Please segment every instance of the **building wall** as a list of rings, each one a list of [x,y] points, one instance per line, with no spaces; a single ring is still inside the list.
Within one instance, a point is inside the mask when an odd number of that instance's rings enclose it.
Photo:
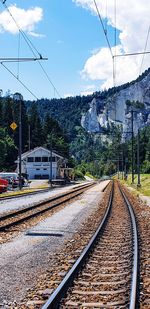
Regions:
[[[28,175],[28,179],[50,179],[51,173],[51,161],[50,152],[46,151],[48,150],[40,149],[35,150],[35,151],[28,154],[27,157],[24,158],[22,162],[22,173],[24,173]],[[52,177],[53,179],[57,177],[58,175],[58,161],[61,159],[53,153],[52,156]],[[31,161],[31,162],[28,161],[32,160]]]
[[[47,164],[42,164],[44,165],[38,164],[27,164],[26,167],[26,173],[28,174],[28,178],[30,179],[41,178],[49,179],[51,175],[51,166],[50,162]],[[56,163],[52,163],[52,178],[56,178],[57,174],[57,168]]]

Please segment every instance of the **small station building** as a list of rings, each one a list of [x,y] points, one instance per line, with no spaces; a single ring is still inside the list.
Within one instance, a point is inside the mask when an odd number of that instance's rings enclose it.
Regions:
[[[61,175],[62,176],[60,172],[62,168],[66,168],[67,159],[64,158],[58,154],[54,151],[53,150],[51,151],[43,147],[36,147],[34,149],[24,153],[21,156],[21,168],[22,174],[27,175],[25,176],[29,179],[50,179],[50,178],[52,174],[52,179],[61,178]],[[19,172],[19,159],[18,159],[14,162],[17,163],[17,172]]]

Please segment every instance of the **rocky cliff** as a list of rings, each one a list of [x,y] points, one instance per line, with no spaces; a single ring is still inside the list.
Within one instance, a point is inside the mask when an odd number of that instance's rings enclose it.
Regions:
[[[135,134],[138,129],[150,123],[150,69],[136,80],[124,86],[120,89],[115,87],[109,96],[109,91],[105,99],[95,98],[91,101],[89,110],[82,116],[81,121],[81,125],[89,132],[102,132],[107,129],[111,123],[122,124],[124,136],[128,136],[126,132],[131,132],[131,110],[133,110],[133,127]]]

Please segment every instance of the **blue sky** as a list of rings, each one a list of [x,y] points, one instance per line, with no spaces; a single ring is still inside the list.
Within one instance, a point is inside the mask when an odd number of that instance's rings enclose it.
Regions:
[[[43,57],[47,57],[48,61],[41,61],[43,67],[57,90],[50,84],[37,62],[16,64],[5,64],[30,90],[38,98],[46,98],[59,97],[56,91],[58,91],[61,97],[87,94],[92,92],[111,87],[113,85],[112,80],[112,61],[109,49],[92,0],[19,0],[21,1],[6,0],[6,4],[19,26],[27,35],[29,39]],[[143,50],[148,30],[150,6],[145,0],[127,0],[125,4],[119,4],[117,8],[117,14],[115,22],[117,37],[116,47],[114,47],[114,13],[113,0],[106,0],[101,1],[97,0],[98,7],[102,15],[104,24],[107,25],[107,32],[113,53],[135,52]],[[1,57],[18,57],[18,49],[20,57],[34,57],[25,40],[18,34],[18,30],[8,13],[0,0],[0,35]],[[116,65],[118,72],[116,75],[116,84],[120,84],[131,80],[135,78],[139,75],[142,58],[136,57],[128,58],[116,60]],[[11,93],[17,92],[21,92],[25,99],[29,99],[34,100],[35,98],[1,65],[0,67],[1,83],[0,87],[3,91],[4,95],[9,88]],[[148,56],[143,62],[142,72],[147,67],[149,59]],[[137,37],[137,28],[138,22],[140,26],[138,36],[142,30],[142,39]],[[141,18],[141,8],[144,12]],[[128,11],[128,4],[130,4],[130,11]],[[149,40],[146,48],[149,48]]]

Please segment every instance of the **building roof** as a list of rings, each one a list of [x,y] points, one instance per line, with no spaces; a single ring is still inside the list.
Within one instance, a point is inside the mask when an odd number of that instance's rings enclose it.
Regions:
[[[51,151],[41,146],[39,147],[37,147],[33,149],[21,154],[21,158],[24,159],[32,154],[38,150],[43,150],[47,152],[48,152],[49,155]],[[54,156],[58,157],[62,159],[63,159],[65,158],[61,156],[54,151],[52,149],[52,156]],[[15,162],[19,162],[17,161],[19,160],[15,161]]]

